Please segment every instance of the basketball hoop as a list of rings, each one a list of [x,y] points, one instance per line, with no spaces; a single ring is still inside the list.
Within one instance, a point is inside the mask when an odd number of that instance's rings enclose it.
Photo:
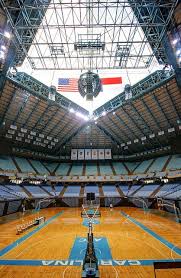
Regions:
[[[84,217],[89,219],[90,220],[97,217],[100,217],[101,215],[99,208],[100,208],[100,204],[96,198],[95,197],[95,193],[87,193],[86,199],[85,197],[83,201],[82,208],[81,217],[83,217],[84,219]]]
[[[176,222],[181,223],[181,214],[180,209],[174,204],[176,203],[172,203],[163,199],[163,198],[158,197],[157,200],[157,205],[159,210],[163,209],[165,207],[169,207],[173,209],[175,215],[176,221]]]

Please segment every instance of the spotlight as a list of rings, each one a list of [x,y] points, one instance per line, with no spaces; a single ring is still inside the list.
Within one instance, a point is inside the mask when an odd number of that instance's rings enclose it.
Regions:
[[[79,112],[76,112],[76,116],[85,120],[86,121],[90,120],[89,119],[88,116],[86,116]]]
[[[83,118],[86,122],[87,121],[90,119],[86,116],[83,116]]]
[[[80,117],[81,118],[82,118],[82,114],[80,112],[76,112],[76,116]]]
[[[6,50],[6,48],[3,44],[1,47],[1,50]]]
[[[5,31],[4,34],[5,37],[9,39],[10,39],[11,35],[9,32]]]
[[[181,50],[177,50],[176,53],[176,55],[180,55],[181,54]]]
[[[5,57],[5,53],[2,51],[0,51],[0,59],[4,59]]]
[[[73,108],[70,108],[69,111],[70,113],[74,113],[75,112]]]
[[[113,115],[117,114],[115,113],[117,112],[113,111]]]
[[[179,40],[175,39],[172,41],[173,45],[176,45],[178,41]]]
[[[97,124],[97,121],[95,121],[95,124]]]
[[[106,111],[103,111],[102,116],[105,116],[106,115]]]

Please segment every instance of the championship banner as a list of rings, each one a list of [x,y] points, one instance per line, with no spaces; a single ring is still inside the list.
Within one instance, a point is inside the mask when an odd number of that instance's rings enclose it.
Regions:
[[[94,160],[98,159],[98,150],[96,149],[92,149],[92,158],[93,160],[96,159]]]
[[[105,158],[104,153],[104,149],[98,149],[98,158],[100,159],[104,159]]]
[[[111,149],[105,149],[105,159],[111,159],[112,158],[111,155]]]
[[[78,149],[78,158],[79,160],[83,160],[84,158],[84,149]]]
[[[71,160],[77,160],[77,149],[72,149],[71,152]]]
[[[91,149],[85,149],[85,160],[91,160]]]

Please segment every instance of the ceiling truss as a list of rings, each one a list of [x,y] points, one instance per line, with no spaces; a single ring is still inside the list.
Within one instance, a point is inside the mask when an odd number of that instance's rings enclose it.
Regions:
[[[56,0],[48,1],[34,1],[33,5],[28,1],[14,1],[14,5],[6,1],[2,0],[1,3],[8,17],[11,27],[14,31],[14,43],[18,52],[15,63],[19,64],[23,62],[20,56],[23,52],[33,69],[44,69],[48,70],[69,69],[85,70],[90,68],[97,69],[125,68],[129,69],[138,68],[145,68],[149,67],[154,59],[155,55],[160,49],[160,45],[164,34],[171,19],[174,8],[177,2],[176,0],[168,1],[138,1],[125,0],[119,1],[60,1]],[[15,11],[18,15],[17,20],[14,20]],[[142,12],[146,13],[145,17]]]

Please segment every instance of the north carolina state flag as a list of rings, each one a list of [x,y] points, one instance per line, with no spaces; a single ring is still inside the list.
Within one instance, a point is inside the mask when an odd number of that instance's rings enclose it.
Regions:
[[[101,78],[102,85],[109,85],[122,84],[122,77],[113,77],[109,78]]]

